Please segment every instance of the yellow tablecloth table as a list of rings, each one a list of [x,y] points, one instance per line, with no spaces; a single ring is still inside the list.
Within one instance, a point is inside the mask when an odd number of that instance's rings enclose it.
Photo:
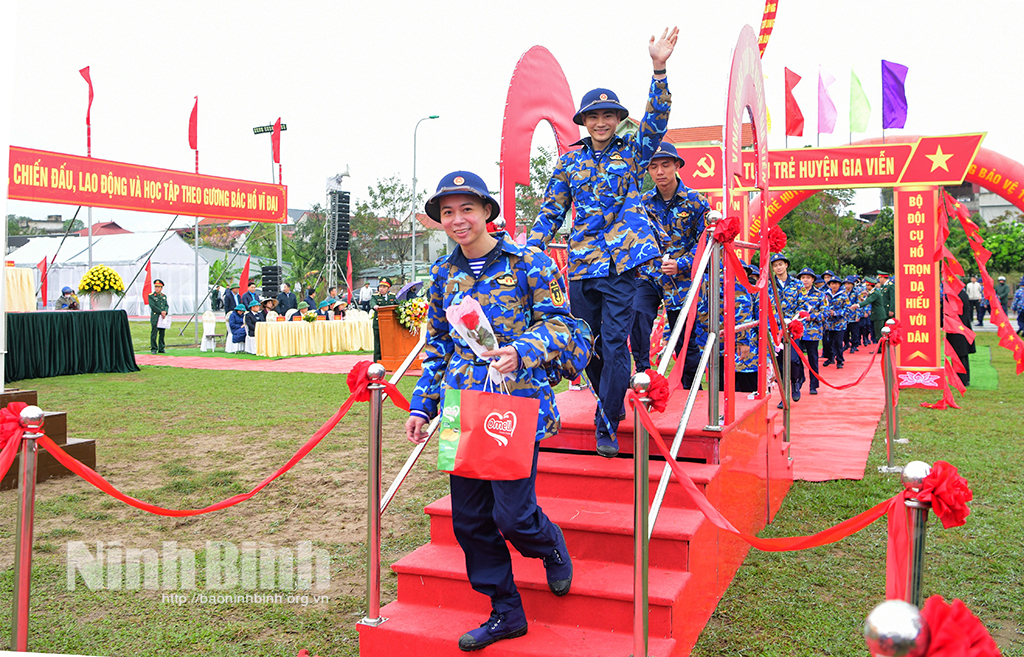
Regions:
[[[372,327],[369,320],[333,320],[309,322],[300,321],[284,322],[262,322],[256,324],[256,355],[276,357],[374,349]]]
[[[3,267],[6,280],[6,290],[5,309],[9,311],[22,312],[36,310],[35,282],[34,270],[29,268]],[[372,350],[372,331],[370,345]]]

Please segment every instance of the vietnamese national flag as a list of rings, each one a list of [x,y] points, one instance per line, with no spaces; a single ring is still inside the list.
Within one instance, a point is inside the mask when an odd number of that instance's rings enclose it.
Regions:
[[[281,128],[281,118],[279,117],[273,126],[272,139],[273,162],[280,164],[280,150]]]
[[[785,67],[785,100],[786,122],[786,136],[803,136],[804,117],[792,93],[793,88],[799,83],[802,77]]]
[[[82,76],[87,82],[89,86],[87,115],[86,120],[87,126],[91,126],[91,106],[93,102],[94,96],[93,84],[92,84],[89,65],[79,71]]]
[[[246,261],[241,273],[239,287],[240,285],[240,290],[247,290],[248,285],[250,264],[251,256],[249,256]]]
[[[37,266],[41,274],[41,298],[44,309],[47,304],[47,294],[48,290],[47,277],[47,258],[44,257]]]
[[[347,253],[347,269],[346,280],[348,287],[348,303],[351,304],[353,299],[352,294],[353,285],[352,272],[352,265],[351,252],[350,249]]]
[[[197,141],[197,118],[198,100],[196,95],[194,106],[190,116],[189,125],[189,143],[192,150],[198,150]]]
[[[149,297],[152,291],[152,282],[151,261],[147,261],[145,267],[146,275],[143,288],[143,304],[149,306]]]

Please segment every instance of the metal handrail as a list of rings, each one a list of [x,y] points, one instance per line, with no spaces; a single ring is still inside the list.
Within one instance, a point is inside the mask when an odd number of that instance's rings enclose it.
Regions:
[[[673,328],[667,345],[657,369],[660,375],[664,376],[681,335],[686,318],[699,290],[700,284],[692,282],[702,280],[710,262],[713,244],[708,243],[701,257],[697,269],[692,278],[690,287],[679,315],[684,321],[677,321]]]
[[[670,458],[675,459],[678,455],[682,442],[696,399],[700,387],[690,387],[683,413],[670,450]],[[671,467],[667,462],[662,473],[656,493],[649,512],[648,523],[648,539],[652,535],[671,476]],[[698,381],[702,378],[710,360],[712,353],[718,349],[717,340],[717,335],[712,333],[709,336],[701,357],[694,380]]]

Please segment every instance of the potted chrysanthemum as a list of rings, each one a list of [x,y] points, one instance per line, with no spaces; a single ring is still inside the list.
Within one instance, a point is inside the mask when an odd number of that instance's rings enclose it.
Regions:
[[[95,310],[106,310],[110,308],[113,295],[123,296],[125,291],[124,281],[115,270],[105,265],[95,265],[85,274],[78,285],[79,294],[90,293],[91,308]]]

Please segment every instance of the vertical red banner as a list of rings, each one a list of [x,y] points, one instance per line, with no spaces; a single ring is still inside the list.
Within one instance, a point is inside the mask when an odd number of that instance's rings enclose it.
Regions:
[[[897,348],[896,362],[899,387],[938,388],[942,382],[943,370],[943,335],[941,330],[939,306],[939,263],[932,260],[937,233],[936,218],[938,195],[938,187],[896,187],[894,191],[895,213],[895,312],[902,329],[902,342]]]

